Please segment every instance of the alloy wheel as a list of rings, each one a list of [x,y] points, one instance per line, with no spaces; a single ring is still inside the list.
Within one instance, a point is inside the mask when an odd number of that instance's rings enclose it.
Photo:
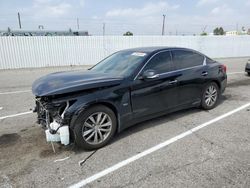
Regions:
[[[205,102],[207,105],[208,106],[212,106],[216,103],[218,95],[217,88],[216,90],[215,86],[212,85],[208,87],[205,93]]]
[[[103,112],[98,112],[89,116],[84,123],[82,130],[82,135],[84,140],[88,143],[94,145],[99,144],[106,140],[106,139],[109,135],[111,133],[112,125],[112,121],[109,115]]]

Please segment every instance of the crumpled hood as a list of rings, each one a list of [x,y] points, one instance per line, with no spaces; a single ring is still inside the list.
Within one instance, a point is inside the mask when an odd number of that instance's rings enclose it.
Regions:
[[[79,91],[101,87],[108,86],[119,85],[123,79],[123,78],[119,77],[115,77],[108,74],[104,74],[91,71],[69,71],[65,72],[60,72],[49,74],[38,79],[33,83],[32,87],[32,91],[34,95],[39,96],[46,96],[62,94]]]

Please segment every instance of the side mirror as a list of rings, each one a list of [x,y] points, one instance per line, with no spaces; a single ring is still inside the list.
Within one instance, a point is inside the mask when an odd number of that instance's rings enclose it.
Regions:
[[[159,74],[156,73],[155,70],[150,69],[145,71],[144,71],[142,75],[142,78],[146,80],[148,79],[152,79],[159,78]]]

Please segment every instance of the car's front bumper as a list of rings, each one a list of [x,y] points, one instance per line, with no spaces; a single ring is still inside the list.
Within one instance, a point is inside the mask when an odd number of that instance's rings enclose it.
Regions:
[[[69,126],[62,123],[64,117],[64,113],[67,109],[69,107],[69,103],[67,101],[67,104],[62,114],[61,115],[61,120],[55,117],[51,116],[51,114],[47,108],[42,104],[40,100],[36,100],[36,106],[34,112],[37,112],[38,118],[38,119],[37,123],[41,125],[45,129],[45,133],[47,142],[61,142],[61,144],[67,145],[70,143],[70,139]]]

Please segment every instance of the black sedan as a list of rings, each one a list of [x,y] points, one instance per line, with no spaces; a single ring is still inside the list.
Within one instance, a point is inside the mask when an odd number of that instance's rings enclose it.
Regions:
[[[80,147],[87,149],[97,149],[107,144],[115,134],[134,124],[168,113],[192,107],[200,107],[206,110],[209,110],[215,107],[221,94],[225,89],[227,82],[226,68],[225,66],[194,50],[183,48],[155,47],[148,47],[144,48],[128,49],[114,53],[93,67],[86,71],[78,71],[62,72],[50,74],[39,79],[34,82],[32,88],[33,93],[36,97],[36,107],[34,111],[38,113],[38,123],[44,127],[46,135],[47,141],[51,141],[60,142],[65,145],[74,142]]]

